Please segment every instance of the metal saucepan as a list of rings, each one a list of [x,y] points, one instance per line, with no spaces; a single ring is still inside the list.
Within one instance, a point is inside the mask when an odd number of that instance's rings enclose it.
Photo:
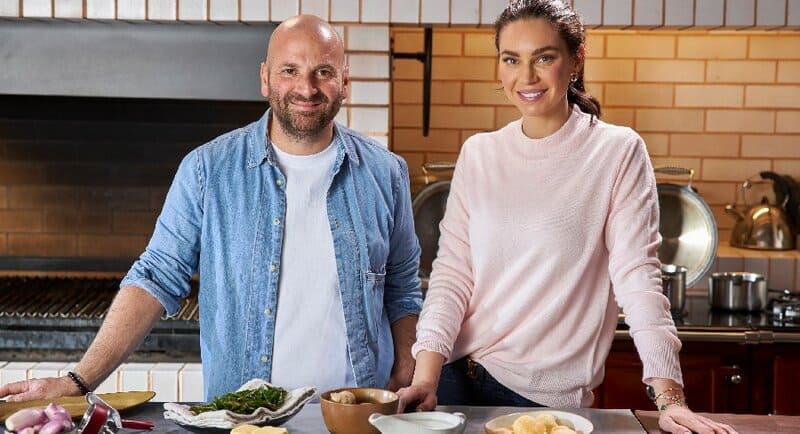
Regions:
[[[716,255],[718,234],[715,219],[711,210],[704,200],[691,186],[694,170],[676,167],[659,167],[654,169],[655,172],[673,175],[688,175],[688,183],[684,186],[667,183],[658,183],[657,188],[660,212],[659,231],[662,236],[662,243],[658,251],[658,258],[664,264],[680,265],[687,268],[686,275],[685,288],[691,288],[709,271]]]
[[[444,215],[450,188],[450,179],[445,180],[438,180],[424,186],[414,197],[412,204],[416,234],[421,247],[420,268],[420,275],[423,290],[427,289],[428,279],[432,270],[432,263],[436,256],[438,248],[438,243],[440,235],[439,224]],[[429,171],[439,171],[452,170],[455,166],[455,162],[440,162],[436,163],[426,163],[423,167],[423,172],[427,175]]]
[[[712,309],[717,309],[733,311],[758,311],[764,309],[768,302],[768,295],[767,280],[765,276],[757,273],[737,272],[723,272],[721,273],[713,273],[709,278],[709,303]]]
[[[664,294],[669,300],[671,313],[679,315],[683,313],[685,305],[686,287],[685,288],[687,267],[671,264],[663,264],[661,268],[662,280],[662,290]]]

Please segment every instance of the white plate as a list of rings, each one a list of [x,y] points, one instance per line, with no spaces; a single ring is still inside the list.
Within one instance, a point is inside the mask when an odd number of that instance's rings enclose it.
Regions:
[[[588,419],[573,413],[556,410],[543,409],[539,410],[515,413],[497,417],[487,422],[484,427],[486,434],[494,434],[496,429],[505,428],[510,428],[515,420],[522,415],[528,415],[534,417],[540,414],[545,413],[553,415],[559,423],[570,427],[581,434],[590,434],[593,430],[593,424]]]
[[[177,403],[164,403],[164,418],[188,427],[204,428],[229,429],[241,424],[248,424],[261,426],[266,425],[281,425],[300,411],[303,407],[316,393],[316,389],[308,387],[290,390],[283,405],[274,411],[261,407],[250,414],[239,414],[226,410],[220,410],[201,413],[196,415],[190,411],[190,406]],[[266,385],[273,386],[264,380],[252,379],[240,387],[237,391],[258,388]]]

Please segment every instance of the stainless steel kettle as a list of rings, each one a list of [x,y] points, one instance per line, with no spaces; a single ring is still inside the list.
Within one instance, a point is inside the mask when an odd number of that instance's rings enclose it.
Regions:
[[[759,204],[750,206],[743,212],[736,208],[734,204],[727,204],[725,210],[737,220],[731,236],[730,245],[736,247],[765,250],[791,250],[795,248],[795,230],[784,210],[788,197],[788,185],[779,177],[773,177],[761,172],[762,179],[769,179],[773,182],[776,193],[785,193],[775,195],[784,200],[781,206],[770,204],[765,196]],[[748,178],[742,185],[743,196],[753,183]]]

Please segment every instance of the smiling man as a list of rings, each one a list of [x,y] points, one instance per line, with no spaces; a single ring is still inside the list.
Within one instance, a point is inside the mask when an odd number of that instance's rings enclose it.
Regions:
[[[261,90],[272,106],[259,121],[221,136],[193,150],[180,164],[148,247],[122,281],[121,288],[93,344],[69,376],[24,381],[0,387],[0,397],[23,400],[79,394],[98,386],[141,342],[161,315],[177,313],[180,300],[189,295],[191,275],[200,272],[201,353],[207,398],[234,390],[251,378],[261,378],[287,388],[314,386],[321,390],[350,386],[386,387],[395,390],[410,383],[414,365],[410,352],[422,299],[417,273],[420,250],[414,233],[407,168],[403,160],[367,138],[332,121],[347,95],[348,77],[342,40],[329,24],[314,16],[297,16],[282,23],[271,35],[266,62],[261,64]]]

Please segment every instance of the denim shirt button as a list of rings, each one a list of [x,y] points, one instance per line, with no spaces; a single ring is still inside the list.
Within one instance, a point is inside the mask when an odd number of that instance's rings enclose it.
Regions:
[[[276,180],[276,184],[278,187],[282,187],[284,183],[285,182],[281,179],[277,179],[279,180]]]
[[[279,226],[281,222],[280,219],[276,218],[273,220],[273,224],[277,226],[278,224]]]
[[[264,314],[267,316],[271,316],[272,312],[271,309],[268,308],[264,310]]]
[[[261,358],[261,362],[266,363],[269,361],[269,357],[265,355],[264,354]]]
[[[272,272],[276,272],[278,270],[278,266],[273,264],[273,265],[270,266],[270,271]]]

